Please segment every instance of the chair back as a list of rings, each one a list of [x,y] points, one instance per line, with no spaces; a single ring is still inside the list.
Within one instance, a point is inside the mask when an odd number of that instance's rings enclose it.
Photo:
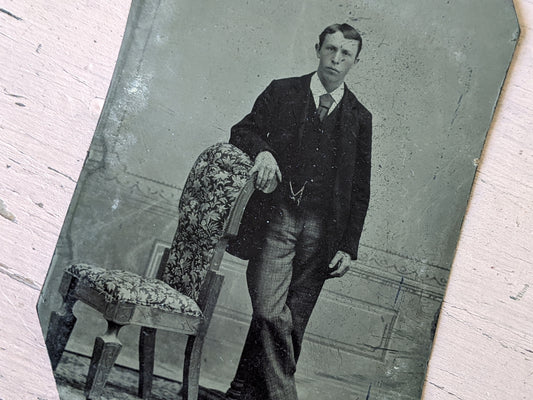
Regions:
[[[210,267],[219,240],[223,237],[227,221],[238,197],[250,177],[249,172],[253,164],[249,157],[235,146],[225,143],[219,143],[208,148],[199,156],[192,168],[184,186],[179,205],[178,227],[171,246],[169,256],[161,279],[180,292],[192,298],[197,300],[204,279]]]

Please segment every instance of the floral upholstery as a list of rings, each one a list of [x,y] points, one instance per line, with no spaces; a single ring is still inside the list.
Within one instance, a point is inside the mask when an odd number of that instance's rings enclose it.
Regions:
[[[107,270],[103,268],[86,264],[75,264],[67,267],[67,272],[78,279],[84,285],[92,288],[104,295],[107,302],[120,303],[125,303],[148,306],[170,312],[190,315],[197,317],[202,315],[200,309],[194,300],[187,296],[178,292],[167,284],[154,278],[148,279],[128,271],[118,270]]]
[[[107,302],[118,302],[148,306],[166,311],[197,316],[203,315],[196,302],[202,281],[206,274],[216,245],[223,233],[226,220],[233,204],[248,178],[252,163],[248,156],[231,144],[220,143],[210,147],[201,154],[195,163],[185,184],[179,204],[178,228],[172,244],[168,261],[161,280],[153,278],[145,278],[128,271],[107,269],[87,264],[73,264],[67,268],[67,272],[78,279],[81,283],[94,289],[105,296]]]
[[[238,195],[248,179],[252,163],[249,157],[235,146],[225,143],[219,143],[208,148],[199,156],[191,171],[185,184],[179,205],[179,215],[178,228],[172,244],[168,261],[162,279],[172,287],[197,301],[201,284],[207,272],[216,244],[223,234],[224,226],[230,210]]]

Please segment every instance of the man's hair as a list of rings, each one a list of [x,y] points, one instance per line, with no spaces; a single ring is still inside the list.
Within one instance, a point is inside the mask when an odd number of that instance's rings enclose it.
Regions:
[[[350,25],[345,23],[341,24],[333,24],[325,28],[319,36],[318,50],[321,48],[327,34],[332,34],[340,31],[343,35],[345,39],[355,40],[359,43],[357,52],[356,57],[357,58],[362,48],[362,38],[359,32],[355,28]]]

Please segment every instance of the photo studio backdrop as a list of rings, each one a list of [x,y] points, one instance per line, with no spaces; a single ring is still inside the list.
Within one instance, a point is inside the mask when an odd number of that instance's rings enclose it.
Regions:
[[[197,155],[211,144],[228,140],[230,127],[249,112],[257,96],[273,79],[302,75],[315,70],[318,64],[314,46],[323,27],[335,22],[348,22],[361,31],[364,42],[360,60],[347,77],[347,85],[373,114],[374,127],[371,201],[357,263],[343,278],[327,282],[309,326],[297,374],[300,399],[419,399],[438,315],[479,158],[492,116],[520,32],[511,0],[477,0],[287,1],[134,0],[110,89],[54,254],[38,306],[43,332],[47,329],[50,312],[59,308],[61,300],[57,290],[64,267],[76,260],[148,275],[157,267],[163,246],[169,246],[177,225],[177,206],[184,181]],[[221,268],[227,279],[208,335],[200,383],[225,391],[235,371],[252,313],[245,282],[245,263],[227,255]],[[74,309],[80,320],[66,349],[90,356],[94,338],[105,330],[105,322],[90,308],[80,304]],[[163,332],[158,335],[155,373],[181,381],[182,340]],[[125,327],[119,335],[125,346],[117,363],[137,368],[138,328]]]

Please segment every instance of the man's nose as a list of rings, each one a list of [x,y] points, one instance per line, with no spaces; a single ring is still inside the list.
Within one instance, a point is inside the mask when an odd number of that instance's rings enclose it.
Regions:
[[[333,54],[332,61],[333,63],[338,64],[341,60],[341,55],[340,51],[338,51]]]

